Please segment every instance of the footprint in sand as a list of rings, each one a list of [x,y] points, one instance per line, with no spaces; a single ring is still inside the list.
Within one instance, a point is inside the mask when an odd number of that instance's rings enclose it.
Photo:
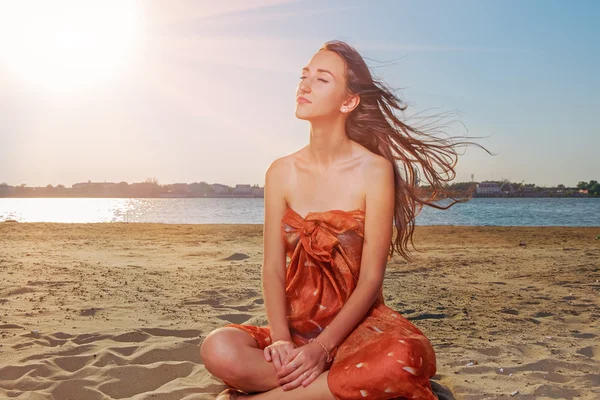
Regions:
[[[246,314],[224,314],[222,315],[217,315],[217,317],[223,320],[225,320],[235,324],[242,324],[247,321],[252,317],[252,315]]]
[[[562,387],[559,387],[547,384],[543,384],[537,388],[532,394],[537,397],[541,397],[557,399],[572,399],[576,397],[579,397],[581,393],[576,390]]]
[[[219,261],[236,261],[243,260],[251,257],[247,255],[242,253],[233,253],[233,254],[225,258],[223,258]]]
[[[598,335],[591,333],[581,333],[578,331],[572,331],[572,336],[576,338],[583,339],[589,339],[594,338]]]
[[[587,346],[576,351],[577,353],[594,360],[600,360],[600,346]]]
[[[532,316],[535,318],[546,317],[555,315],[554,314],[554,313],[543,311],[541,311],[536,313]]]
[[[99,311],[103,309],[99,308],[93,308],[93,307],[91,308],[82,310],[79,314],[81,316],[93,316]]]
[[[422,313],[416,316],[408,317],[406,318],[409,320],[415,320],[434,319],[443,319],[448,317],[445,313]]]
[[[14,324],[1,324],[0,327],[0,329],[25,329],[24,327]]]

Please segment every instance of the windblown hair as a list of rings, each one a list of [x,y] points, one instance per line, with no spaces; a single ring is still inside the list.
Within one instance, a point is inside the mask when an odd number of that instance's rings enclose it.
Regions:
[[[409,240],[414,249],[420,251],[415,247],[412,237],[415,226],[415,219],[425,205],[440,209],[447,209],[457,203],[467,201],[472,197],[467,193],[459,199],[456,192],[450,190],[444,183],[453,180],[457,174],[454,169],[458,160],[457,146],[472,144],[481,148],[493,155],[484,147],[471,141],[453,141],[452,139],[469,138],[464,136],[456,136],[445,139],[407,125],[396,117],[392,109],[396,109],[404,112],[407,108],[386,84],[374,78],[363,58],[353,47],[342,41],[334,40],[325,43],[318,51],[330,50],[338,54],[345,62],[346,91],[350,95],[359,95],[360,99],[359,105],[348,115],[345,126],[347,136],[371,151],[388,159],[394,165],[395,187],[394,223],[397,231],[396,238],[392,239],[389,258],[393,256],[395,250],[408,261],[413,260],[408,251]],[[431,186],[424,190],[418,183],[419,168],[423,173],[425,179]],[[452,199],[446,206],[438,202],[443,199]]]

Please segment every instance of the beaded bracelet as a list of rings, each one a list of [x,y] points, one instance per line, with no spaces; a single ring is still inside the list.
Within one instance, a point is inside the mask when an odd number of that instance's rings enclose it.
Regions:
[[[309,341],[309,343],[316,342],[322,346],[325,350],[327,354],[327,358],[326,362],[331,362],[332,360],[330,353],[324,344],[319,341],[319,340],[315,338],[311,338]]]

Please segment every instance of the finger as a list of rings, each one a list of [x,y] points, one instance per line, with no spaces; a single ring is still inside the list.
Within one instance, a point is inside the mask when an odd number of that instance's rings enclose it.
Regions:
[[[276,350],[271,354],[272,356],[273,362],[277,371],[279,371],[281,368],[281,360],[279,352]]]
[[[294,358],[290,361],[282,365],[282,369],[277,373],[277,377],[280,382],[285,383],[290,381],[294,378],[290,378],[290,374],[299,369],[301,369],[301,361],[296,354],[293,354]],[[287,360],[292,357],[286,357]]]
[[[293,382],[299,378],[303,378],[298,382],[298,386],[300,385],[302,380],[306,379],[310,376],[308,371],[313,368],[309,368],[305,365],[300,364],[297,368],[278,380],[279,385],[282,386],[289,383]],[[303,375],[303,372],[306,372],[306,376]]]
[[[319,371],[315,371],[308,375],[310,376],[301,382],[303,387],[307,387],[310,384],[320,375]]]
[[[294,375],[298,374],[296,378],[290,382],[283,385],[283,390],[291,390],[301,386],[303,380],[307,379],[308,378],[301,373],[303,372],[297,373],[299,372],[295,372],[289,375]],[[310,377],[309,372],[307,371],[302,371],[307,373],[305,374]]]
[[[287,375],[291,372],[298,368],[298,362],[296,361],[294,366],[290,365],[296,356],[296,355],[293,351],[286,354],[282,363],[282,368],[278,373],[278,378],[281,378]]]
[[[288,352],[282,357],[282,365],[288,365],[293,358],[292,357],[292,351]]]
[[[270,362],[272,361],[271,354],[271,348],[269,347],[265,347],[263,351],[266,361]]]

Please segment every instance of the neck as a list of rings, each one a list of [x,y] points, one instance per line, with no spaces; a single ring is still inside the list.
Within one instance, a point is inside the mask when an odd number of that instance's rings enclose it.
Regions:
[[[339,162],[350,158],[352,151],[352,144],[345,131],[345,118],[341,118],[324,122],[318,121],[311,121],[310,136],[310,141],[308,147],[308,152],[318,170],[325,170]]]

